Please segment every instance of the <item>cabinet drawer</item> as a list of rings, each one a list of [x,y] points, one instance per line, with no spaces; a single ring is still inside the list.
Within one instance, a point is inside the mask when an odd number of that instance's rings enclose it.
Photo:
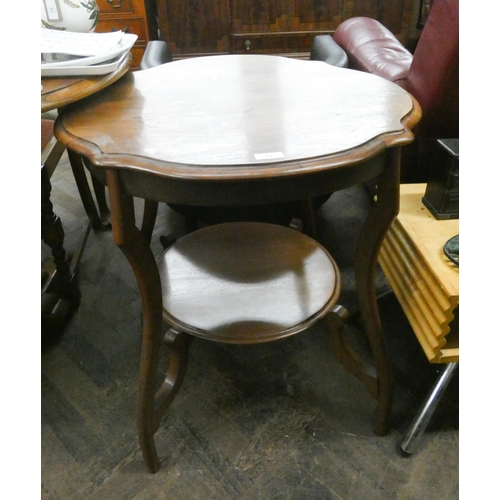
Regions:
[[[108,32],[121,30],[127,33],[136,34],[138,37],[137,43],[144,43],[146,40],[146,32],[144,20],[141,18],[127,18],[123,19],[111,19],[99,20],[96,30],[96,32]]]
[[[96,0],[99,8],[100,14],[132,14],[135,12],[134,7],[134,0]]]
[[[310,32],[294,33],[286,32],[280,33],[240,34],[231,36],[231,52],[238,53],[260,54],[264,53],[273,54],[280,54],[284,53],[291,54],[300,54],[309,52],[314,36],[324,33],[317,30],[317,32]]]

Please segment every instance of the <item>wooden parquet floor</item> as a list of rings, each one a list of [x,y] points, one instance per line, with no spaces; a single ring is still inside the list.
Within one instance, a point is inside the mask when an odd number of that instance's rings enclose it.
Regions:
[[[390,294],[380,302],[396,382],[392,428],[388,435],[379,438],[371,433],[375,403],[359,381],[343,370],[331,351],[323,323],[290,339],[254,346],[226,346],[196,339],[192,342],[187,376],[181,389],[162,422],[155,438],[163,468],[154,476],[146,471],[137,442],[134,417],[140,343],[140,302],[133,274],[108,232],[91,232],[79,270],[82,303],[69,322],[60,340],[42,350],[41,390],[42,498],[48,500],[229,500],[325,500],[330,499],[377,500],[458,500],[458,375],[452,382],[416,452],[411,458],[402,458],[397,451],[398,442],[441,367],[428,365],[394,297]],[[342,304],[355,311],[356,305],[351,263],[354,236],[366,209],[366,193],[359,187],[335,193],[318,212],[319,240],[332,252],[343,272]],[[75,248],[87,222],[77,194],[66,156],[54,174],[52,199],[56,213],[61,217],[66,233],[65,247],[69,254]],[[166,233],[183,234],[183,218],[164,205],[160,209],[154,236],[155,250],[160,251],[159,236]],[[354,320],[349,331],[361,350],[365,347],[362,333]],[[378,279],[381,294],[389,290],[382,274]],[[49,255],[42,242],[42,257]]]

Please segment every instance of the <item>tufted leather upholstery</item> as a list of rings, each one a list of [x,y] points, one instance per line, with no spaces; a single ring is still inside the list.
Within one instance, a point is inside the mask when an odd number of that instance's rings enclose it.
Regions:
[[[406,79],[414,56],[405,48],[401,44],[391,32],[375,19],[364,17],[354,17],[340,24],[334,34],[334,39],[345,51],[348,55],[349,68],[375,74],[396,83]]]
[[[430,138],[459,138],[459,0],[435,0],[413,55],[405,49],[393,34],[379,22],[371,18],[359,17],[348,19],[339,25],[333,36],[336,43],[344,49],[347,54],[350,68],[372,73],[394,82],[404,88],[414,96],[422,107],[422,119],[413,131],[419,140],[410,148],[404,148],[402,170],[402,182],[426,182],[428,174],[426,156]]]

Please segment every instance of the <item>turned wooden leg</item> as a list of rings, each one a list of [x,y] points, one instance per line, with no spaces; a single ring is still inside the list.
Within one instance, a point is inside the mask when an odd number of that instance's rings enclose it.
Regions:
[[[41,172],[41,235],[43,240],[51,249],[52,256],[57,270],[57,292],[60,297],[67,299],[71,303],[75,305],[79,304],[81,295],[76,278],[70,267],[63,244],[64,242],[64,232],[60,218],[53,211],[53,206],[50,197],[51,189],[52,189],[49,177],[45,167],[42,167]],[[49,284],[43,289],[48,291]]]

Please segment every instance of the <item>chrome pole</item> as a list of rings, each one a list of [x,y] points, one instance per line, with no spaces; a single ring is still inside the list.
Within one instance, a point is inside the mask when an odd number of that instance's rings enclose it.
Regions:
[[[417,442],[425,430],[438,404],[454,373],[458,366],[458,361],[447,364],[446,368],[439,377],[424,403],[423,403],[401,442],[400,447],[403,453],[408,456],[414,452]]]

